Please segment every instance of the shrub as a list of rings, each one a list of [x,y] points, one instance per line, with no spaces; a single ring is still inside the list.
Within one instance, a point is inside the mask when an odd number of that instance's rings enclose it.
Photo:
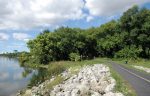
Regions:
[[[139,55],[142,51],[142,49],[140,48],[138,48],[134,45],[130,46],[128,46],[119,51],[115,54],[115,58],[124,58],[137,59]]]
[[[23,66],[24,64],[25,63],[29,61],[30,55],[30,54],[26,52],[22,52],[19,56],[19,58],[18,58],[21,65]]]
[[[80,61],[80,55],[77,53],[70,53],[69,56],[70,60],[73,61]]]

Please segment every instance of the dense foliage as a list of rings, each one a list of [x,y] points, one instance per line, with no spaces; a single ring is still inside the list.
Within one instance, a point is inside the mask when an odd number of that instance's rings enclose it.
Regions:
[[[133,58],[135,59],[139,57],[144,58],[150,58],[150,10],[149,10],[145,8],[138,8],[138,6],[135,6],[123,13],[123,16],[118,20],[117,21],[113,20],[107,23],[100,26],[101,27],[87,29],[85,30],[77,28],[70,28],[66,27],[66,28],[62,27],[57,29],[52,32],[51,32],[47,30],[45,31],[39,35],[35,39],[28,42],[28,46],[30,50],[30,54],[26,57],[30,57],[32,61],[41,64],[46,64],[51,61],[66,60],[70,60],[68,59],[75,60],[76,56],[80,56],[79,60],[80,59],[90,59],[96,57],[106,57],[127,58]]]

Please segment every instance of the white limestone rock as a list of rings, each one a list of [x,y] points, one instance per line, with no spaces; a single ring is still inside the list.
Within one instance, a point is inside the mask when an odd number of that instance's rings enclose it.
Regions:
[[[82,68],[77,75],[72,76],[72,77],[64,82],[64,84],[60,84],[54,87],[54,89],[50,92],[50,96],[82,96],[123,96],[123,94],[119,93],[114,93],[112,92],[116,83],[114,79],[110,76],[110,72],[108,67],[104,65],[100,64],[96,64],[93,66],[87,66]]]
[[[141,66],[132,66],[138,69],[142,70],[148,73],[150,73],[150,68],[148,68]]]

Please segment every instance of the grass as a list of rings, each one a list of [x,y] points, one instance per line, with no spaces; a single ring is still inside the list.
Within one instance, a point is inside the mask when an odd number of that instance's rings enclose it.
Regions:
[[[53,86],[60,84],[64,79],[64,78],[60,76],[56,76],[54,80],[47,85],[46,88],[50,90],[54,87]]]
[[[146,74],[150,74],[148,73],[143,70],[138,69],[132,66],[140,66],[148,68],[150,68],[150,60],[145,59],[141,59],[133,60],[132,59],[128,60],[128,62],[126,65],[125,62],[127,60],[119,59],[113,59],[113,61],[117,62],[117,63],[129,68],[135,69],[135,70],[146,73]]]
[[[150,68],[150,60],[146,59],[140,59],[134,60],[130,59],[129,61],[128,59],[128,64],[127,65],[133,66],[133,65],[146,67],[149,68]],[[113,59],[114,61],[118,61],[117,62],[122,64],[125,63],[126,60],[122,59],[118,60],[120,59]]]

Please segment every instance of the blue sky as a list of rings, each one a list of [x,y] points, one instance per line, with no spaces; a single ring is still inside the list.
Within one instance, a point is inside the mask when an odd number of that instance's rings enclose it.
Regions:
[[[40,0],[32,0],[28,1],[24,0],[2,0],[4,1],[0,1],[0,53],[5,52],[12,52],[13,50],[24,51],[28,51],[28,49],[26,43],[28,40],[33,39],[41,32],[46,29],[52,30],[58,28],[62,26],[77,27],[85,29],[87,28],[100,26],[100,25],[105,23],[113,19],[117,20],[122,14],[125,11],[134,5],[138,5],[141,7],[145,7],[150,9],[150,0],[97,0],[44,0],[46,1]]]

